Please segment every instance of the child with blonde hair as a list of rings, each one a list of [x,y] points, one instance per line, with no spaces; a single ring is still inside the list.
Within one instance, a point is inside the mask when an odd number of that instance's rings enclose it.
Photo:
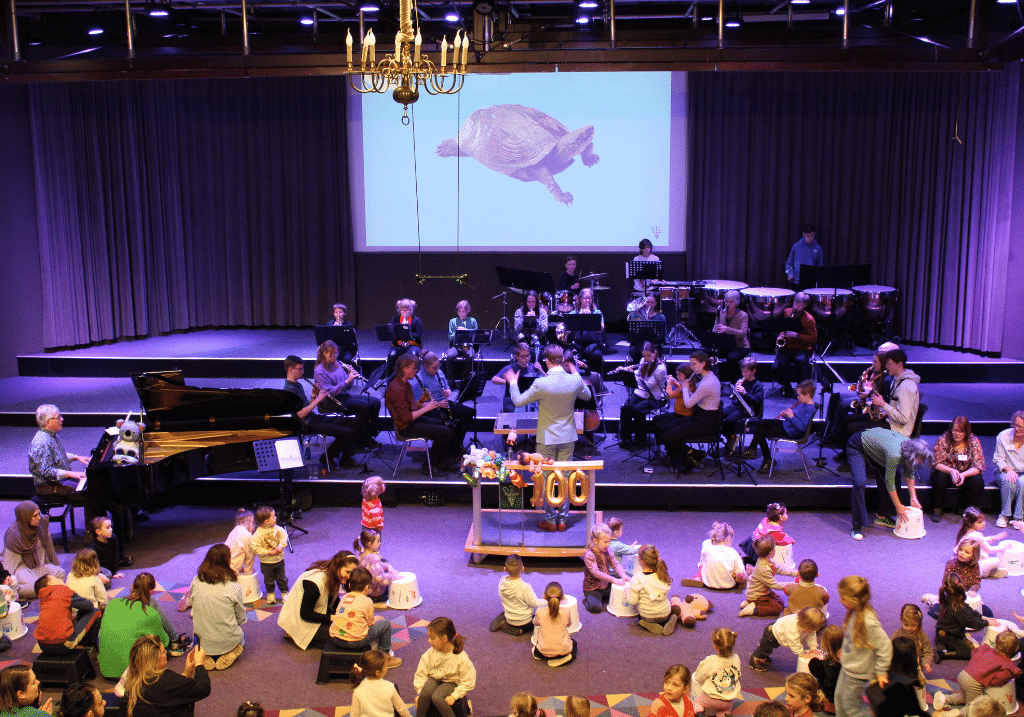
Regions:
[[[826,619],[821,610],[812,607],[802,608],[799,613],[784,616],[765,627],[759,646],[752,653],[748,665],[758,671],[766,671],[771,663],[770,655],[777,648],[783,645],[790,648],[797,657],[812,657],[817,650],[817,631],[824,627]]]
[[[446,617],[437,617],[428,625],[427,634],[430,647],[421,657],[413,680],[414,688],[417,693],[417,715],[426,715],[432,704],[442,717],[455,717],[451,706],[475,687],[476,675],[475,667],[464,650],[465,639],[458,634],[452,621]]]
[[[101,568],[97,554],[92,549],[84,548],[76,554],[72,567],[65,584],[78,595],[87,599],[98,609],[104,609],[109,601],[100,572]]]
[[[693,675],[693,682],[696,683],[692,699],[694,704],[706,715],[730,715],[734,700],[740,697],[740,684],[741,666],[740,659],[734,650],[737,633],[725,627],[718,627],[712,631],[711,640],[716,653],[707,657],[701,661]]]
[[[276,511],[268,506],[262,506],[256,510],[255,519],[258,526],[251,542],[253,549],[260,560],[266,591],[266,604],[275,605],[275,581],[281,592],[281,602],[283,603],[287,597],[289,586],[285,569],[283,553],[288,543],[287,533],[277,523]]]
[[[231,551],[231,568],[239,575],[253,573],[256,554],[252,544],[253,534],[256,528],[254,515],[251,511],[241,508],[235,514],[234,527],[225,541]],[[267,592],[272,594],[272,590]]]
[[[511,709],[510,717],[541,717],[539,711],[537,700],[532,694],[520,691],[513,695],[510,705]]]
[[[826,699],[823,709],[827,714],[836,714],[835,703],[835,690],[841,669],[840,654],[844,636],[841,627],[830,625],[824,628],[821,635],[818,656],[812,658],[808,664],[809,673],[815,677]]]
[[[979,569],[982,577],[1002,578],[1007,576],[1007,570],[999,569],[1000,553],[1009,546],[1009,541],[1004,541],[1007,535],[1005,530],[991,537],[984,536],[982,532],[986,526],[986,519],[984,513],[978,508],[971,506],[964,511],[962,522],[956,540],[956,546],[960,545],[963,540],[970,539],[978,541],[981,551],[981,557],[979,563]],[[954,558],[957,552],[954,548]]]
[[[943,582],[948,574],[957,574],[966,591],[977,590],[980,586],[981,576],[980,563],[982,551],[980,542],[972,538],[965,538],[959,542],[952,558],[946,563],[943,578]]]
[[[378,531],[364,528],[353,544],[353,549],[358,553],[360,565],[368,570],[374,579],[369,593],[370,597],[376,599],[383,596],[387,593],[391,583],[401,578],[401,574],[382,558],[379,553],[381,545],[381,536]]]
[[[927,634],[922,628],[923,616],[921,610],[916,604],[906,604],[901,608],[900,617],[901,626],[893,633],[892,637],[907,637],[914,642],[918,659],[920,673],[917,677],[923,686],[925,682],[924,673],[931,673],[934,653],[931,641]]]
[[[679,664],[670,666],[666,671],[663,680],[663,690],[651,704],[649,710],[649,717],[694,717],[695,713],[693,703],[689,695],[691,687],[691,672],[686,666]]]
[[[384,652],[375,649],[364,652],[357,663],[352,668],[350,678],[353,689],[352,693],[350,717],[379,717],[397,714],[403,717],[411,717],[409,711],[393,683],[383,679],[391,666],[391,658]]]
[[[533,616],[537,607],[545,605],[546,601],[538,599],[532,586],[521,577],[524,567],[521,557],[513,552],[506,559],[504,567],[506,574],[499,582],[499,593],[503,609],[490,623],[490,632],[502,631],[507,634],[517,636],[533,630]]]
[[[609,549],[613,531],[603,523],[594,526],[589,537],[588,548],[584,554],[584,576],[583,587],[585,608],[592,613],[601,613],[609,601],[612,583],[625,587],[625,581],[619,576],[623,575],[623,569]]]
[[[708,534],[708,538],[703,542],[696,573],[692,579],[683,579],[680,584],[685,587],[705,587],[713,589],[731,589],[739,583],[745,583],[754,566],[745,566],[737,550],[731,546],[735,531],[727,522],[715,522]]]
[[[784,591],[785,587],[775,579],[777,568],[772,561],[775,551],[775,541],[769,534],[755,541],[754,546],[758,559],[753,571],[748,579],[745,594],[745,599],[741,604],[740,616],[779,616],[785,608],[782,600],[774,590]]]
[[[550,667],[557,667],[573,662],[577,656],[577,642],[570,637],[568,630],[571,619],[570,611],[561,609],[561,601],[565,598],[561,585],[552,581],[545,589],[544,597],[547,602],[546,606],[538,608],[533,621],[537,627],[536,642],[533,652],[534,659],[545,660]]]
[[[835,691],[835,704],[838,717],[868,717],[862,698],[865,689],[869,682],[876,679],[884,682],[888,680],[888,670],[892,656],[892,645],[870,603],[871,593],[867,580],[860,576],[852,575],[843,578],[839,584],[838,590],[841,603],[848,611],[843,622],[844,638],[841,653],[841,663],[842,667]]]
[[[372,476],[365,480],[362,487],[361,524],[364,529],[371,529],[381,533],[384,527],[383,512],[383,507],[379,496],[386,490],[386,485],[381,476]]]
[[[668,572],[666,563],[662,560],[656,547],[652,545],[643,545],[639,552],[639,565],[641,569],[630,581],[627,599],[630,605],[638,605],[639,625],[653,634],[669,636],[674,632],[681,613],[681,602],[678,596],[673,596],[670,603],[668,595],[672,582]]]
[[[791,717],[812,717],[813,713],[823,710],[825,702],[825,697],[816,679],[811,674],[798,672],[788,677],[785,684],[785,693],[786,707]]]

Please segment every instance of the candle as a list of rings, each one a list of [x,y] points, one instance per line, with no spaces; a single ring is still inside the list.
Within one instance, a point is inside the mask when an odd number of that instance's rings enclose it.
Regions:
[[[401,42],[402,34],[400,30],[396,34],[394,46],[395,50],[395,60],[400,63],[401,53]]]
[[[415,37],[414,46],[414,63],[418,64],[420,60],[421,47],[422,43],[422,37],[418,28],[417,33]]]
[[[461,36],[461,32],[457,31],[455,36],[453,45],[454,49],[453,54],[453,71],[457,71],[459,62],[460,51],[462,42]]]
[[[365,67],[368,55],[369,45],[369,32],[362,38],[361,45],[361,66]]]
[[[448,44],[445,36],[444,38],[443,36],[441,46],[441,67],[443,73],[446,63]]]
[[[375,44],[376,42],[374,33],[371,28],[368,33],[369,51],[369,59],[371,66],[375,64]]]
[[[347,32],[346,41],[347,63],[349,68],[351,68],[353,63],[353,40],[350,29]]]
[[[464,72],[467,63],[468,57],[468,51],[470,44],[467,32],[464,37],[463,43],[462,68]]]

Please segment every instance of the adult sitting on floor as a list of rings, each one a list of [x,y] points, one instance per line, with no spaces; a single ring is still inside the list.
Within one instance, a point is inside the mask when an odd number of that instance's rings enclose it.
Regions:
[[[151,635],[141,635],[130,650],[130,663],[125,679],[125,688],[123,712],[128,717],[190,717],[194,714],[196,702],[209,696],[211,692],[210,680],[203,663],[207,658],[205,651],[198,645],[188,655],[184,670],[179,674],[167,669],[167,655],[160,640]]]
[[[874,475],[879,491],[878,508],[873,522],[881,527],[892,529],[898,524],[891,516],[895,512],[901,520],[907,520],[907,508],[900,501],[897,488],[897,471],[904,469],[911,506],[921,509],[916,493],[915,469],[920,465],[930,466],[933,456],[932,451],[925,442],[919,439],[909,439],[894,430],[883,428],[875,428],[854,434],[849,440],[846,448],[850,465],[853,484],[851,500],[852,539],[863,540],[863,527],[869,523],[865,494],[869,468]]]
[[[208,654],[203,664],[207,670],[225,670],[233,664],[243,651],[244,635],[241,627],[247,620],[242,588],[237,581],[237,575],[230,565],[231,557],[230,548],[225,544],[219,543],[210,547],[190,587],[189,598],[191,603],[195,634],[200,638],[204,651]]]
[[[24,599],[32,599],[36,597],[34,585],[37,579],[45,575],[53,575],[62,579],[67,575],[59,564],[49,531],[49,519],[41,515],[40,509],[34,502],[26,500],[15,506],[15,521],[6,531],[4,537],[4,551],[2,561],[4,569],[14,576],[17,581],[19,598]]]
[[[49,698],[41,707],[37,707],[40,697],[40,683],[30,665],[12,664],[0,671],[0,715],[16,715],[20,717],[50,717],[53,712],[53,699]]]
[[[140,635],[154,635],[165,645],[169,645],[173,654],[181,655],[191,640],[184,636],[176,634],[172,625],[156,601],[151,601],[151,594],[156,586],[155,578],[147,571],[136,576],[130,594],[125,598],[118,598],[110,600],[105,610],[99,633],[99,651],[98,662],[101,674],[108,679],[117,680],[128,666],[130,650]],[[171,642],[171,635],[176,635],[176,642]]]
[[[328,640],[332,617],[335,613],[340,602],[339,590],[348,579],[353,569],[359,566],[359,559],[349,551],[343,549],[328,560],[316,561],[300,575],[285,599],[278,617],[278,624],[300,649],[322,649]]]
[[[106,703],[99,689],[89,684],[79,682],[68,685],[61,696],[60,704],[62,717],[104,717]]]

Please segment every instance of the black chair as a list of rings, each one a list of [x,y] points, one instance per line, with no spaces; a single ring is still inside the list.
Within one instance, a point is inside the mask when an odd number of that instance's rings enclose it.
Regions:
[[[71,534],[75,535],[74,507],[67,496],[57,494],[37,495],[33,496],[32,501],[39,507],[40,513],[47,516],[51,522],[58,521],[61,527],[64,552],[69,552],[68,534],[66,522],[70,518]]]
[[[724,469],[722,464],[720,448],[724,445],[725,440],[721,432],[722,416],[722,408],[720,404],[716,412],[716,422],[717,429],[712,433],[710,428],[708,433],[695,436],[687,436],[686,443],[690,445],[703,445],[706,449],[707,455],[712,457],[716,467],[719,471],[723,482],[725,481]]]

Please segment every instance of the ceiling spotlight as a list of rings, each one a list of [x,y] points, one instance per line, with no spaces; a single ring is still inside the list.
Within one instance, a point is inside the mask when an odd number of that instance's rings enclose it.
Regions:
[[[810,4],[810,0],[791,0],[791,4]]]
[[[88,30],[88,34],[91,35],[100,35],[104,33],[104,29],[97,27],[95,27]]]
[[[581,15],[576,18],[576,23],[580,25],[585,25],[590,23],[591,19],[589,16]]]
[[[840,17],[845,15],[845,6],[840,6],[835,9],[835,14]]]
[[[371,3],[365,3],[360,6],[360,12],[378,12],[380,9],[379,5]]]
[[[580,0],[577,6],[581,9],[595,9],[599,7],[599,3],[594,0]]]
[[[453,11],[449,11],[445,16],[445,20],[450,23],[457,23],[461,21],[461,17],[458,13]]]
[[[307,26],[309,25],[313,25],[314,21],[312,17],[302,17],[299,21],[301,25]]]
[[[996,0],[997,4],[1016,4],[1017,0]]]

